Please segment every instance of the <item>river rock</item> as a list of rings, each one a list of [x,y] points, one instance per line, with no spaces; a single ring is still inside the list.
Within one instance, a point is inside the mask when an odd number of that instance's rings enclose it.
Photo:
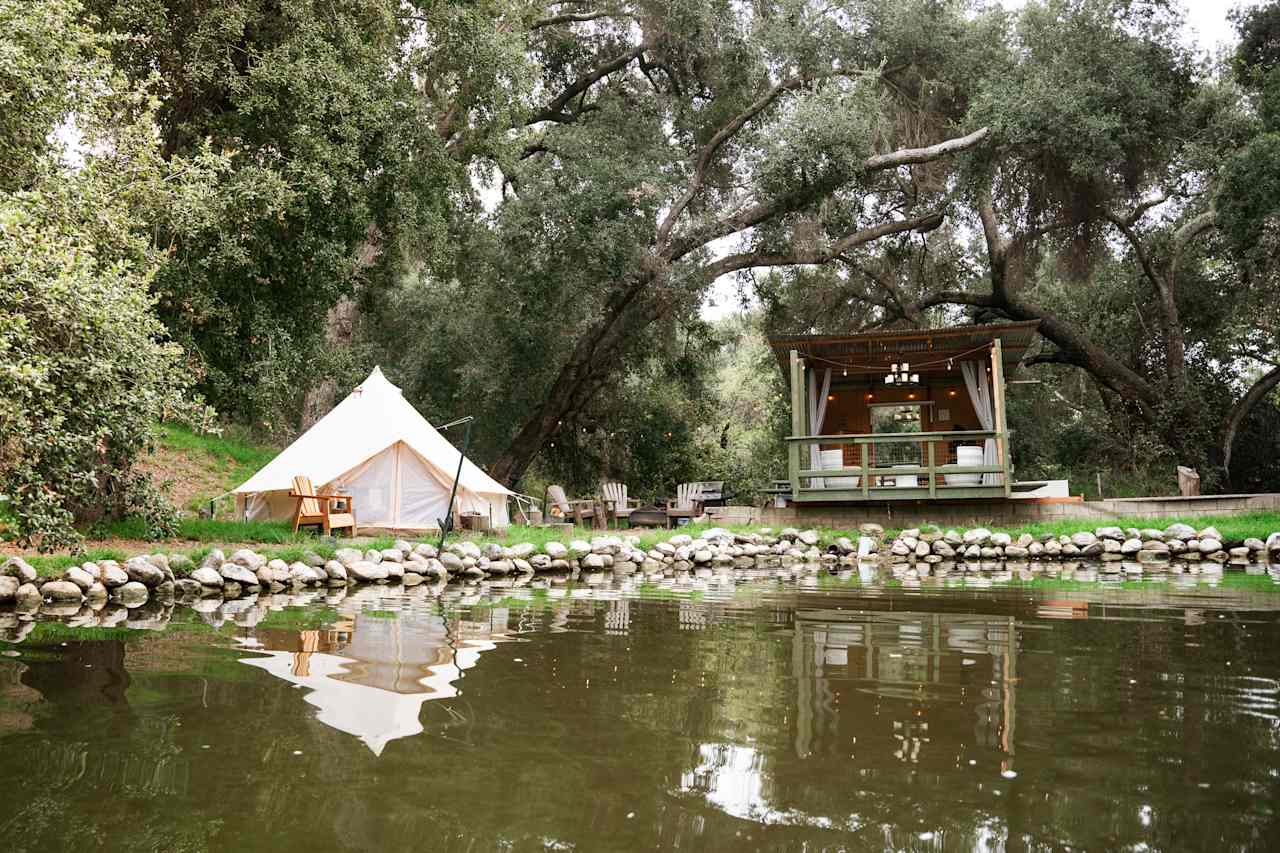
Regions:
[[[1121,555],[1123,546],[1122,542],[1112,538],[1104,538],[1100,540],[1103,547],[1104,555]]]
[[[990,535],[989,539],[992,547],[1004,548],[1013,543],[1010,534],[1001,532],[995,532]]]
[[[337,549],[334,553],[334,558],[345,567],[349,569],[352,564],[363,559],[363,553],[355,548],[346,547]]]
[[[1266,541],[1266,550],[1272,554],[1280,554],[1280,532],[1273,532],[1268,537]]]
[[[544,546],[545,553],[553,560],[564,559],[568,553],[568,550],[563,543],[556,541],[548,541]],[[668,543],[659,543],[663,545]],[[674,552],[674,547],[671,551]]]
[[[345,565],[335,559],[328,561],[323,565],[323,569],[329,579],[345,581],[349,578]]]
[[[1210,525],[1198,532],[1198,537],[1202,540],[1208,539],[1220,542],[1223,541],[1223,535],[1214,527]]]
[[[1122,542],[1127,538],[1124,532],[1120,527],[1114,526],[1096,528],[1095,535],[1100,539]]]
[[[21,583],[15,591],[14,596],[15,608],[20,612],[33,612],[39,609],[42,602],[40,589],[33,583]]]
[[[266,559],[264,557],[249,549],[238,549],[228,558],[228,562],[244,567],[252,572],[265,563]]]
[[[258,579],[255,573],[242,564],[229,562],[224,564],[219,568],[219,573],[225,581],[232,581],[240,584],[244,586],[253,586],[258,584]]]
[[[17,591],[21,584],[17,578],[11,576],[5,575],[0,577],[0,604],[11,602],[15,599]]]
[[[153,587],[165,580],[164,572],[145,557],[135,557],[126,561],[124,569],[130,581],[139,583],[147,587]]]
[[[387,568],[380,564],[361,560],[346,566],[348,574],[357,581],[366,582],[373,582],[384,581],[388,578]],[[461,560],[454,555],[446,554],[457,560],[461,569]]]
[[[191,578],[204,587],[221,587],[224,581],[222,575],[217,571],[209,567],[202,566],[192,572]]]
[[[201,566],[211,568],[216,571],[221,564],[228,561],[223,551],[218,548],[214,548],[202,559]]]
[[[388,562],[403,563],[404,555],[399,548],[390,548],[379,551],[381,558],[380,562]]]
[[[381,566],[387,570],[387,579],[393,582],[402,580],[405,573],[404,562],[384,560]]]
[[[1146,540],[1164,541],[1166,537],[1163,531],[1153,528],[1143,528],[1138,531],[1138,538]]]
[[[1085,531],[1081,531],[1070,535],[1070,542],[1078,548],[1084,548],[1095,543],[1098,538],[1091,532]]]
[[[1137,554],[1137,561],[1143,564],[1164,563],[1169,561],[1170,557],[1170,553],[1166,550],[1160,550],[1142,549]]]
[[[592,553],[586,555],[581,558],[581,564],[583,569],[592,570],[600,570],[605,567],[604,556]]]
[[[520,543],[508,549],[508,556],[513,559],[527,560],[536,551],[536,547],[530,543]]]
[[[124,605],[131,608],[140,606],[148,600],[150,594],[147,586],[139,581],[132,580],[114,591],[113,596]]]
[[[434,559],[438,557],[438,552],[436,546],[426,543],[420,543],[414,547],[413,552],[426,559]]]
[[[1030,555],[1029,548],[1014,544],[1004,546],[1004,556],[1008,559],[1027,559]]]
[[[991,531],[980,527],[967,530],[963,535],[962,540],[965,545],[981,544],[989,540],[991,536]]]
[[[203,585],[191,576],[179,578],[175,582],[175,591],[179,598],[193,597],[200,594]]]
[[[1242,542],[1243,546],[1252,552],[1260,552],[1266,549],[1265,543],[1260,539],[1253,537],[1249,537]]]
[[[1203,554],[1212,554],[1222,550],[1223,546],[1220,540],[1216,538],[1202,537],[1199,542],[1199,546],[1198,550]]]
[[[1137,553],[1142,550],[1142,541],[1137,538],[1130,538],[1125,540],[1121,545],[1120,553],[1128,555]]]
[[[0,574],[18,579],[20,585],[34,582],[38,575],[35,569],[28,564],[23,558],[16,556],[7,559],[0,570]]]
[[[955,556],[955,550],[952,543],[948,542],[945,538],[934,542],[932,546],[933,553],[946,558],[950,558]]]
[[[76,586],[83,592],[88,590],[95,582],[94,578],[80,567],[72,566],[64,571],[63,576],[65,580],[72,583]]]
[[[439,555],[439,560],[450,573],[455,573],[460,572],[466,567],[461,557],[454,553],[449,551],[445,551]]]

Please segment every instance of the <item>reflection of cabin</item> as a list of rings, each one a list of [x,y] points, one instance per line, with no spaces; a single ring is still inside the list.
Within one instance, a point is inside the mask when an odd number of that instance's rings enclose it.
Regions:
[[[1013,324],[872,332],[845,336],[799,336],[770,338],[770,343],[790,384],[792,425],[789,441],[789,497],[796,502],[846,502],[914,499],[1008,498],[1014,489],[1005,400],[1006,374],[1015,368],[1035,336],[1038,320]]]

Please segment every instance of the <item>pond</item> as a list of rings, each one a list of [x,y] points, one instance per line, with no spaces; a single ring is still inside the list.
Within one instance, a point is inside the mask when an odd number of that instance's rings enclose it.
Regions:
[[[6,850],[715,850],[1273,849],[1280,789],[1280,567],[1250,566],[1215,576],[1160,576],[1112,586],[1041,577],[1025,582],[971,578],[907,585],[870,566],[836,575],[739,573],[652,583],[605,574],[562,581],[404,589],[384,587],[161,608],[30,623],[0,612],[0,831]]]

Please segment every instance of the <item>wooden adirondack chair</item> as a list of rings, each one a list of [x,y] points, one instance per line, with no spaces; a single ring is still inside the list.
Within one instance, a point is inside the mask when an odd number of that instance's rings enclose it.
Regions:
[[[601,489],[607,511],[617,526],[620,521],[626,519],[630,525],[630,516],[633,510],[639,508],[641,502],[636,499],[629,499],[627,485],[619,482],[602,482]]]
[[[702,514],[702,483],[685,483],[678,486],[676,499],[667,501],[667,517],[669,526],[674,525],[681,518],[692,519]]]
[[[289,493],[298,500],[294,520],[294,532],[297,532],[300,526],[319,525],[326,536],[330,535],[333,529],[350,528],[352,537],[358,536],[353,496],[344,494],[317,494],[309,478],[305,476],[296,476],[293,480],[293,490]],[[342,500],[346,502],[346,510],[342,512],[332,512],[333,500]]]
[[[596,520],[596,508],[594,500],[586,499],[569,500],[562,486],[556,485],[551,485],[547,487],[545,499],[550,502],[552,507],[558,508],[563,518],[567,519],[572,518],[576,526],[586,526],[583,522]]]

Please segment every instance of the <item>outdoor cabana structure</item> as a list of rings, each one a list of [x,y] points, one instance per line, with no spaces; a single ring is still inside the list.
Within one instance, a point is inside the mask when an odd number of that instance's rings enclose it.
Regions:
[[[1014,493],[1005,397],[1006,383],[1035,337],[1038,320],[1005,324],[869,332],[843,336],[807,335],[770,338],[770,344],[790,385],[791,434],[788,438],[789,480],[777,490],[797,503],[848,503],[908,500],[1008,499]]]

